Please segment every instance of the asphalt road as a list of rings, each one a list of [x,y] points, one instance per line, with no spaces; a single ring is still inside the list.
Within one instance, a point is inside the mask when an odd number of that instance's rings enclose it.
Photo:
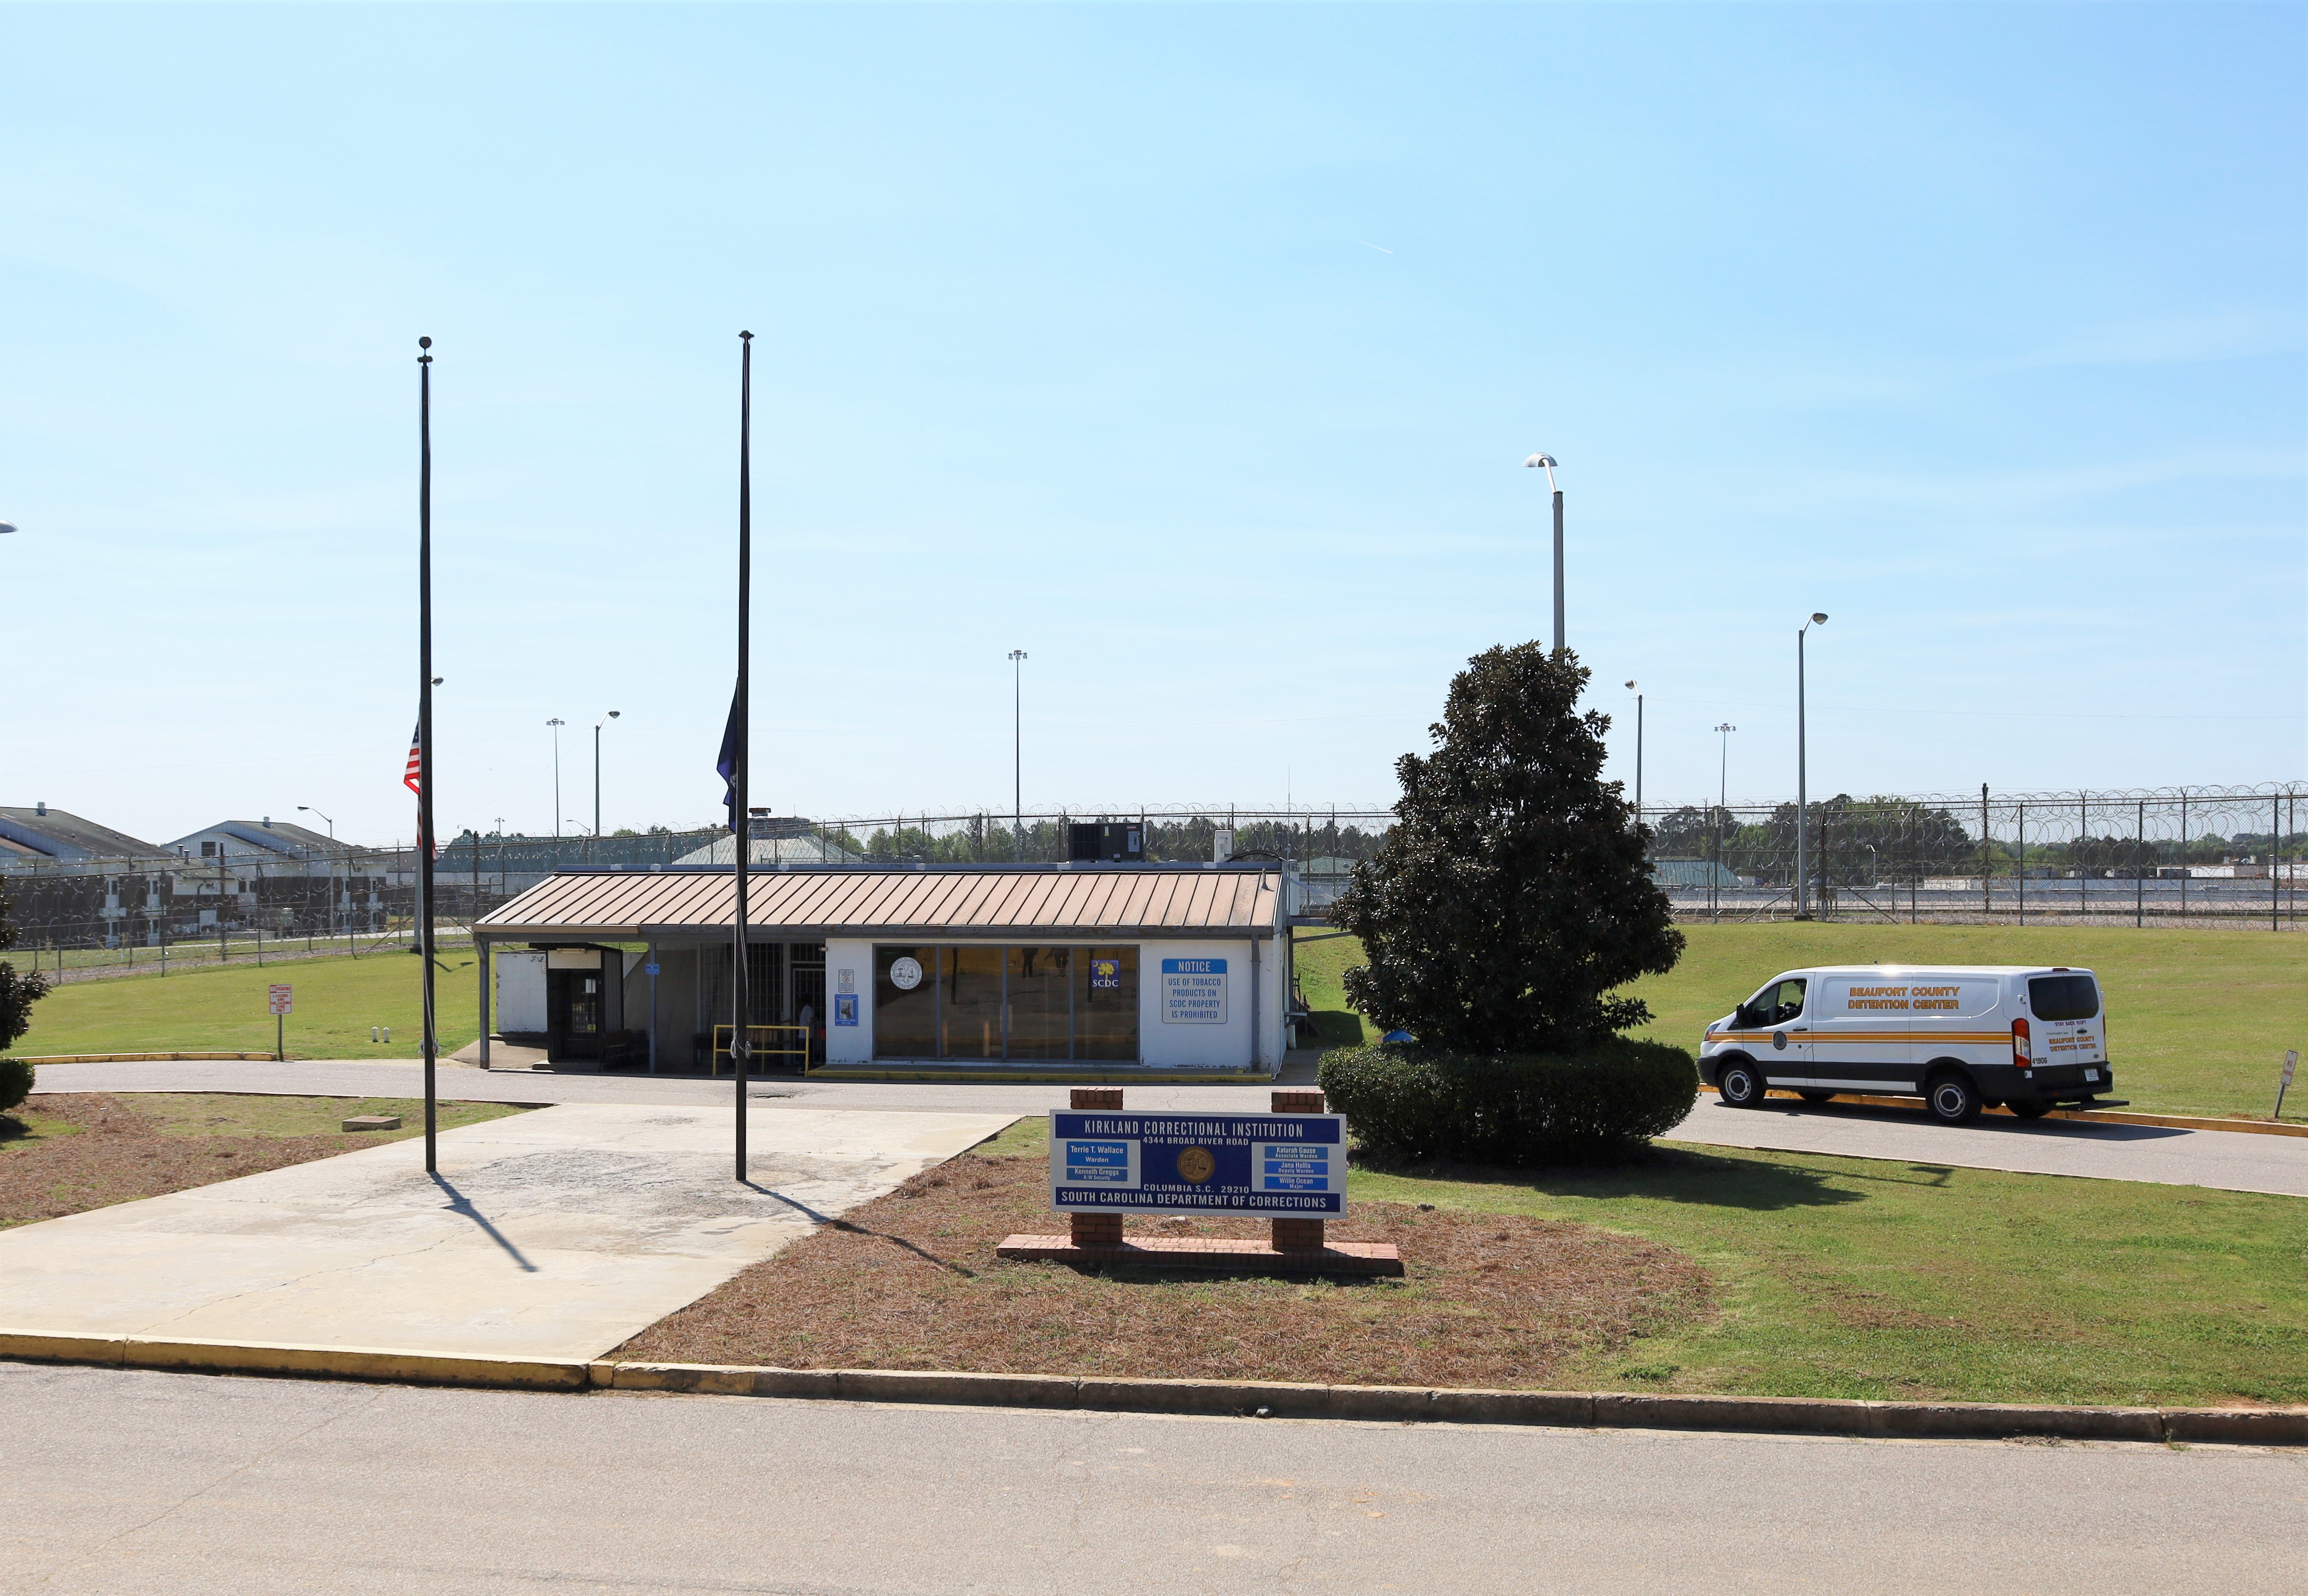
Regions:
[[[1786,1103],[1754,1110],[1729,1109],[1706,1094],[1668,1140],[2308,1196],[2308,1138],[2048,1120],[2031,1123],[1994,1117],[1964,1128],[1941,1126],[1915,1109]],[[41,1091],[206,1091],[409,1097],[421,1092],[421,1066],[406,1062],[311,1061],[279,1065],[263,1061],[49,1065],[38,1072]],[[753,1093],[809,1107],[910,1111],[1042,1114],[1066,1102],[1066,1087],[1029,1083],[843,1083],[785,1079],[754,1083]],[[444,1065],[438,1075],[444,1098],[523,1102],[728,1103],[731,1082],[617,1074],[498,1073]],[[1131,1106],[1151,1109],[1230,1111],[1266,1108],[1269,1089],[1262,1085],[1137,1085],[1128,1088]]]
[[[257,1595],[283,1592],[803,1593],[1382,1592],[1869,1592],[2297,1594],[2308,1453],[2243,1448],[1880,1442],[1642,1432],[1184,1419],[707,1398],[497,1393],[0,1364],[1,1592]]]

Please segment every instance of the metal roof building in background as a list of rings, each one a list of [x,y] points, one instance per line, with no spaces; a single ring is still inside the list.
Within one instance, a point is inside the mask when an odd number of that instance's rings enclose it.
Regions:
[[[1286,870],[1275,863],[777,867],[749,878],[748,985],[757,996],[752,1024],[793,1028],[768,1034],[807,1049],[811,1068],[855,1076],[940,1074],[1046,1078],[1263,1078],[1278,1068],[1287,1046],[1291,980]],[[734,881],[725,869],[670,867],[556,873],[478,920],[486,1033],[492,996],[503,1038],[543,1046],[553,1058],[628,1060],[657,1069],[715,1065],[727,1048],[733,965]]]
[[[0,807],[0,839],[13,846],[6,850],[10,856],[67,863],[99,859],[156,859],[169,857],[168,850],[41,803],[28,807]]]

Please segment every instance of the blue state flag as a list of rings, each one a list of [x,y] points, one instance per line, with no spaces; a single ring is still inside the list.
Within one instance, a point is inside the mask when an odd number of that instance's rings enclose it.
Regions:
[[[728,818],[728,824],[733,834],[742,834],[736,781],[739,760],[740,731],[740,706],[735,692],[716,768],[725,783],[724,801]]]

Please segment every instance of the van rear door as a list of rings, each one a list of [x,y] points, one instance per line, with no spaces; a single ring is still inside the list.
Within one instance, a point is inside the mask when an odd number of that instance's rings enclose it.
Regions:
[[[2028,978],[2028,1009],[2034,1031],[2032,1053],[2039,1065],[2052,1067],[2106,1064],[2105,1018],[2095,977],[2088,971],[2065,971]]]

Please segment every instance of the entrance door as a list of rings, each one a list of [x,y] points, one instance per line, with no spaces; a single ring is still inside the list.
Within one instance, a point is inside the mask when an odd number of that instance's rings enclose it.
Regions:
[[[590,1061],[602,1057],[605,1031],[605,997],[602,975],[599,971],[564,970],[547,971],[548,1057],[555,1061]]]
[[[1749,1044],[1770,1086],[1809,1085],[1813,1074],[1814,1050],[1805,1001],[1806,980],[1792,977],[1777,982],[1753,999],[1750,1007],[1758,1030],[1766,1032]]]
[[[805,1027],[809,1062],[823,1062],[827,1011],[824,945],[821,943],[791,945],[788,950],[788,976],[789,984],[788,1022]],[[781,1062],[796,1065],[800,1061],[788,1057]]]

